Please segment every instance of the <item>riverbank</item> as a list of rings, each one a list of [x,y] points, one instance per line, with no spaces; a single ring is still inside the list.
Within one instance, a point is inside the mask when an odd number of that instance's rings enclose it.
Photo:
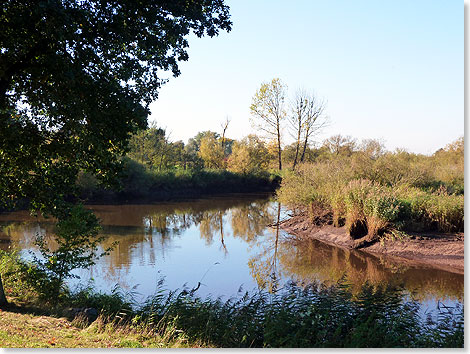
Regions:
[[[464,270],[464,233],[459,233],[422,232],[424,233],[408,233],[403,240],[397,240],[385,239],[381,242],[377,242],[361,248],[361,251],[377,255],[390,257],[402,263],[427,265],[456,273],[463,274]],[[349,249],[355,248],[355,241],[350,237],[346,227],[334,227],[331,225],[317,225],[310,221],[309,213],[304,212],[294,216],[280,224],[281,228],[295,237],[303,239],[313,238],[334,246]]]
[[[136,163],[129,163],[119,181],[120,189],[105,188],[99,184],[95,178],[89,175],[83,174],[78,178],[78,196],[83,204],[108,204],[149,203],[221,195],[229,193],[274,193],[280,185],[282,179],[280,175],[264,171],[244,174],[223,170],[212,170],[208,169],[198,170],[170,170],[158,171],[150,170]]]
[[[358,294],[353,297],[349,284],[339,283],[335,286],[327,287],[321,284],[314,284],[301,288],[292,284],[281,293],[270,294],[262,292],[256,292],[224,301],[220,299],[200,298],[192,291],[183,291],[166,295],[159,293],[133,310],[126,303],[124,298],[114,296],[114,310],[97,307],[95,311],[101,314],[92,322],[84,317],[67,317],[55,308],[55,313],[47,313],[47,304],[34,308],[12,304],[0,310],[0,346],[6,348],[45,347],[67,348],[118,347],[134,348],[141,347],[179,347],[256,348],[373,347],[449,347],[454,348],[463,347],[464,339],[463,304],[456,305],[451,312],[439,309],[430,314],[424,323],[420,311],[420,306],[401,289],[388,286],[375,287],[365,283]],[[101,298],[94,304],[104,306],[113,296],[109,295],[90,294],[95,300]],[[76,301],[77,297],[73,295],[69,300]]]

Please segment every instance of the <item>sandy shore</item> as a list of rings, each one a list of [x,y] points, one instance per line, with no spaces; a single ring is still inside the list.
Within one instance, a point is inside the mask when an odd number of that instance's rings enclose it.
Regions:
[[[376,243],[367,247],[361,248],[362,251],[377,255],[384,255],[400,262],[412,264],[423,264],[432,266],[436,268],[463,274],[464,270],[464,234],[424,233],[412,233],[409,238],[403,241],[393,241],[389,240],[382,243]],[[305,214],[301,214],[292,217],[280,224],[281,228],[293,236],[300,238],[313,238],[332,245],[343,248],[353,249],[353,241],[350,237],[346,228],[336,228],[330,225],[318,226],[311,223]]]

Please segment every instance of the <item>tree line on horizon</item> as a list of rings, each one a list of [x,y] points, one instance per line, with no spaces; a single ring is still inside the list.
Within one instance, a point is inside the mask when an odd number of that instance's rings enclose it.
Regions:
[[[261,171],[278,170],[279,156],[278,143],[274,140],[268,140],[258,135],[252,133],[239,140],[226,137],[225,132],[221,134],[211,130],[199,132],[185,144],[181,139],[173,143],[164,129],[158,128],[155,124],[150,127],[131,136],[128,157],[151,170],[159,171],[179,169],[185,170],[198,169],[222,169],[240,173],[255,173]],[[445,159],[447,164],[460,164],[463,154],[464,138],[460,137],[445,147],[439,149],[430,156],[409,152],[403,149],[397,149],[393,152],[386,149],[383,142],[377,139],[364,139],[360,141],[350,136],[345,136],[338,134],[325,139],[321,142],[307,145],[301,152],[302,157],[300,160],[299,147],[296,141],[281,148],[281,162],[284,168],[293,169],[301,163],[313,163],[342,158],[351,158],[359,163],[366,165],[366,161],[359,162],[360,158],[366,158],[374,161],[381,158],[394,156],[410,163],[438,158],[443,164]],[[447,173],[453,172],[447,168]]]

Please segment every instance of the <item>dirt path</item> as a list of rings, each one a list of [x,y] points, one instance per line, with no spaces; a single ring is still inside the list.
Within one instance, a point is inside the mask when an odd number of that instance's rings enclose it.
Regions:
[[[362,248],[361,250],[376,255],[385,255],[404,263],[431,265],[431,266],[456,273],[463,274],[464,270],[464,234],[422,233],[418,234],[412,233],[410,237],[403,241],[386,241],[382,244],[376,243],[370,246]],[[336,228],[330,225],[326,225],[320,227],[311,223],[306,215],[301,214],[294,216],[280,224],[281,228],[290,234],[300,238],[313,238],[332,245],[343,248],[353,249],[353,241],[349,236],[347,231],[344,227],[340,228]]]

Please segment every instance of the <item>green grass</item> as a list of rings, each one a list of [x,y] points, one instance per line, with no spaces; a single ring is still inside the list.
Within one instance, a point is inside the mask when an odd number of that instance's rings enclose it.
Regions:
[[[113,323],[101,317],[90,325],[85,327],[77,321],[69,321],[68,319],[10,311],[0,311],[0,347],[7,348],[105,348],[113,347],[118,348],[167,348],[190,347],[200,347],[198,343],[188,343],[183,335],[170,332],[162,335],[156,333],[150,329],[138,328]]]

